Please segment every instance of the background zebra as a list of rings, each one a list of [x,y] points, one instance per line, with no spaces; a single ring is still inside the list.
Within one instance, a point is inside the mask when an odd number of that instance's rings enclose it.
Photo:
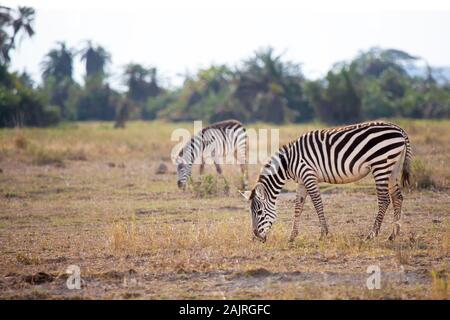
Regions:
[[[378,234],[385,213],[392,199],[394,210],[394,226],[389,239],[393,240],[400,231],[401,208],[403,198],[397,181],[400,171],[401,162],[403,159],[402,182],[403,186],[409,183],[411,154],[409,139],[405,131],[394,124],[379,121],[362,123],[343,127],[312,131],[303,135],[298,139],[282,147],[269,161],[263,168],[254,189],[243,194],[251,203],[252,222],[254,235],[262,241],[266,240],[267,233],[276,219],[275,203],[278,195],[287,179],[292,179],[298,183],[292,231],[290,237],[290,241],[294,240],[298,233],[299,220],[306,197],[310,195],[321,225],[321,236],[328,234],[328,228],[323,210],[323,206],[318,183],[323,182],[338,184],[353,182],[361,179],[371,172],[375,180],[379,209],[372,230],[366,238],[371,239]]]
[[[180,151],[176,160],[177,170],[177,183],[179,188],[184,189],[186,185],[187,179],[191,176],[192,170],[192,166],[197,160],[200,165],[200,174],[204,172],[205,159],[210,158],[213,160],[217,173],[222,174],[222,170],[220,164],[225,157],[227,165],[229,160],[240,165],[244,190],[248,185],[247,181],[248,173],[246,164],[247,144],[247,135],[243,124],[235,120],[228,120],[226,121],[218,122],[204,128],[196,134]]]

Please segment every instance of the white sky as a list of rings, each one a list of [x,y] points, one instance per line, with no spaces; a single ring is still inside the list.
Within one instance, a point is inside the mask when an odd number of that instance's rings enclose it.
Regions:
[[[180,84],[182,73],[195,72],[198,68],[216,64],[226,63],[232,66],[251,55],[255,49],[271,45],[286,58],[302,64],[305,75],[313,78],[323,75],[335,62],[350,59],[360,51],[375,46],[401,49],[424,58],[433,66],[450,66],[450,1],[438,0],[416,1],[388,0],[368,1],[344,0],[334,1],[320,0],[305,2],[284,0],[266,1],[223,0],[219,1],[195,0],[116,1],[96,0],[61,1],[51,0],[3,1],[6,6],[28,5],[36,8],[35,36],[22,42],[12,56],[12,69],[30,72],[34,79],[40,81],[40,63],[47,52],[59,41],[63,40],[71,47],[80,48],[86,39],[91,39],[111,52],[113,61],[110,71],[113,83],[118,86],[123,65],[131,61],[158,67],[161,76],[173,85]],[[75,78],[81,82],[83,69],[77,60]]]

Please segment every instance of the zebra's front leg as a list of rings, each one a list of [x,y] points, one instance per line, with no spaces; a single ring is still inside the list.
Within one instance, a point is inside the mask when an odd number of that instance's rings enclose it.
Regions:
[[[289,238],[289,242],[293,242],[298,235],[299,231],[299,222],[300,218],[303,208],[307,193],[305,186],[303,184],[299,183],[297,187],[297,190],[295,204],[295,211],[293,221],[293,225],[290,237]]]
[[[304,184],[308,193],[310,196],[316,211],[318,215],[321,228],[321,239],[328,235],[328,228],[326,220],[324,215],[323,204],[318,183],[317,177],[312,174],[305,174],[303,178]]]
[[[224,175],[222,174],[223,172],[221,166],[215,161],[214,162],[214,163],[216,170],[219,175]]]
[[[201,163],[199,169],[199,175],[203,175],[205,166],[205,162],[203,158],[202,157]]]
[[[378,235],[385,214],[390,203],[390,201],[388,189],[388,185],[387,181],[376,181],[377,187],[376,185],[377,191],[378,207],[378,212],[371,232],[367,235],[366,240],[372,239]]]

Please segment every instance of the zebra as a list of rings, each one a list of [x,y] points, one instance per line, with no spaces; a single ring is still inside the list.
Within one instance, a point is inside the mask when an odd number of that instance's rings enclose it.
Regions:
[[[323,182],[334,184],[340,184],[354,182],[360,180],[371,172],[375,180],[378,205],[378,212],[372,229],[365,239],[369,240],[378,235],[385,213],[392,199],[394,210],[394,218],[393,229],[389,239],[393,241],[400,231],[401,210],[403,198],[400,187],[397,181],[400,171],[401,162],[403,161],[401,184],[405,186],[410,183],[412,153],[408,136],[404,130],[395,124],[382,121],[373,121],[335,128],[311,131],[301,136],[297,139],[280,148],[263,167],[253,190],[241,193],[250,203],[250,210],[252,218],[253,235],[265,243],[268,232],[277,218],[275,205],[277,197],[286,181],[291,179],[297,182],[294,216],[289,242],[293,242],[298,234],[299,220],[306,197],[310,196],[318,216],[321,228],[321,239],[328,234],[328,228],[324,213],[322,201],[318,183]]]
[[[175,161],[177,168],[177,184],[179,188],[184,190],[188,179],[192,173],[192,166],[197,159],[200,160],[200,174],[204,173],[205,158],[211,157],[213,161],[218,174],[222,176],[222,169],[220,165],[220,158],[232,156],[240,165],[241,172],[243,179],[243,186],[246,190],[248,185],[247,179],[248,173],[246,164],[247,146],[247,135],[246,130],[242,123],[236,120],[227,120],[215,123],[204,128],[192,137],[188,143],[181,149]]]

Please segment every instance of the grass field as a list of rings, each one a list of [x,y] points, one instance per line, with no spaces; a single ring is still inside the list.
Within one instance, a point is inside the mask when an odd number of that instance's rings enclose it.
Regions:
[[[325,184],[322,189],[326,215],[332,236],[319,241],[320,230],[317,216],[308,198],[301,220],[300,235],[292,245],[288,243],[293,207],[295,184],[288,183],[278,202],[279,219],[265,244],[252,240],[248,207],[237,191],[239,168],[227,166],[224,173],[229,183],[229,193],[224,193],[220,179],[202,179],[219,185],[202,193],[203,183],[184,192],[177,189],[175,168],[170,159],[171,148],[177,143],[169,141],[174,128],[184,127],[192,131],[192,124],[175,124],[159,122],[132,122],[124,130],[114,130],[111,123],[86,123],[70,124],[50,129],[1,129],[0,137],[0,298],[51,299],[55,298],[84,299],[163,299],[174,298],[217,299],[255,298],[280,299],[447,299],[449,295],[448,280],[450,256],[450,121],[402,121],[395,121],[409,133],[414,155],[414,184],[410,191],[405,189],[401,236],[394,242],[385,241],[391,231],[392,207],[388,210],[379,237],[370,243],[362,240],[373,224],[377,208],[373,180],[367,178],[355,184],[337,186]],[[285,143],[320,125],[285,125],[280,128],[280,143]],[[76,264],[81,270],[82,285],[80,290],[68,290],[66,268]],[[366,285],[369,265],[378,265],[381,270],[381,289],[369,290]],[[250,185],[256,180],[260,165],[251,165],[250,170]],[[163,174],[154,173],[162,162],[168,165],[168,172]],[[194,180],[199,181],[198,169],[194,167]],[[213,165],[205,173],[215,176]]]

